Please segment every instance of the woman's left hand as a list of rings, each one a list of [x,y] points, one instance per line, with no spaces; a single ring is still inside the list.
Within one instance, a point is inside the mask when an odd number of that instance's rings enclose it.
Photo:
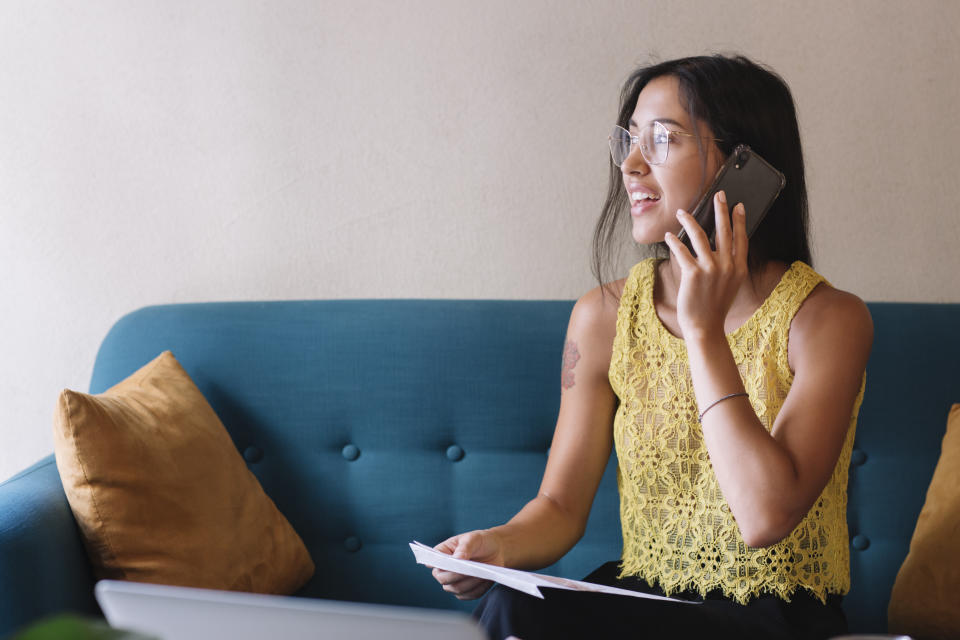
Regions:
[[[718,331],[723,335],[725,318],[748,271],[747,264],[748,242],[745,225],[745,212],[742,202],[734,207],[732,229],[724,192],[720,191],[714,198],[716,238],[716,251],[712,251],[707,235],[691,214],[680,209],[676,215],[686,231],[697,254],[696,258],[676,236],[668,232],[664,238],[682,272],[677,301],[677,319],[685,339]]]

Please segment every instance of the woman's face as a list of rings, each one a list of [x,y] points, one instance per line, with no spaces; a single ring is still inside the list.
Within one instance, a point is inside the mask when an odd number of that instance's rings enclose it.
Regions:
[[[703,122],[693,123],[681,102],[679,82],[674,76],[661,76],[650,81],[640,93],[628,127],[629,131],[635,135],[644,127],[655,121],[662,122],[668,131],[699,135],[707,156],[705,173],[696,138],[669,133],[669,150],[666,161],[657,165],[649,165],[636,144],[622,164],[621,171],[631,206],[632,236],[638,244],[650,244],[662,241],[667,230],[676,234],[683,228],[676,216],[678,209],[688,210],[694,206],[722,163],[722,155],[712,138],[713,134]]]

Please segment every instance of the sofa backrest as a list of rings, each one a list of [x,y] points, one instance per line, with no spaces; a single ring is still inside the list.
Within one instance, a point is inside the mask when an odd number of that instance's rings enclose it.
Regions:
[[[886,631],[887,605],[896,574],[908,551],[910,540],[938,459],[950,406],[960,401],[960,375],[956,374],[960,358],[960,304],[868,303],[876,332],[867,371],[866,388],[850,467],[848,525],[851,541],[851,590],[843,605],[852,629],[859,631]]]
[[[119,320],[103,342],[96,363],[90,391],[102,392],[167,348],[173,352],[216,411],[262,485],[303,538],[318,568],[303,594],[308,596],[440,607],[464,607],[438,587],[427,569],[415,564],[407,543],[415,539],[432,545],[460,531],[501,523],[537,493],[559,407],[558,375],[570,302],[528,302],[365,300],[168,305],[139,310]],[[587,540],[553,570],[577,576],[620,554],[615,478],[612,465]]]
[[[415,539],[431,545],[455,533],[504,522],[537,492],[558,411],[560,357],[572,301],[340,300],[166,305],[142,309],[120,319],[103,342],[94,369],[90,392],[102,392],[168,348],[174,353],[221,418],[254,474],[303,538],[318,567],[303,596],[452,608],[470,608],[441,591],[425,568],[415,565],[406,543]],[[849,508],[853,589],[844,604],[855,630],[883,630],[889,588],[904,556],[937,455],[954,386],[946,375],[960,345],[949,330],[960,322],[960,305],[913,305],[871,304],[877,329],[858,434]],[[577,578],[621,553],[614,460],[610,461],[583,541],[547,572]]]

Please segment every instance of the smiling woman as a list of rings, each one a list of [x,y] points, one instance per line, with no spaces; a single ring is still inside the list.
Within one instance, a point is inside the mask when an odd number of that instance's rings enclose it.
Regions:
[[[748,261],[753,274],[761,264],[773,259],[788,262],[799,259],[812,266],[808,234],[807,196],[803,156],[793,99],[789,89],[780,77],[742,57],[730,59],[717,56],[673,60],[635,70],[624,84],[616,127],[635,132],[648,123],[637,109],[643,106],[652,108],[651,118],[680,131],[659,142],[665,163],[668,151],[689,161],[700,162],[699,168],[688,166],[691,180],[699,177],[700,191],[665,208],[672,215],[679,208],[690,210],[724,158],[739,144],[746,144],[786,175],[786,185],[765,219],[755,232]],[[593,271],[600,284],[607,280],[608,263],[617,228],[616,221],[633,201],[634,194],[620,169],[630,150],[612,152],[607,198],[595,230]],[[654,86],[670,84],[668,92],[654,91],[659,103],[638,105],[639,94],[652,82]],[[636,242],[652,245],[658,257],[667,257],[669,250],[661,234],[645,241],[635,238]],[[698,135],[691,135],[693,123],[699,123]]]
[[[442,588],[465,600],[487,593],[474,613],[493,638],[651,637],[709,635],[775,638],[826,638],[846,631],[841,599],[850,587],[846,516],[847,472],[873,335],[871,316],[860,298],[834,288],[810,266],[803,159],[792,96],[782,78],[744,58],[715,56],[680,59],[636,70],[626,82],[617,124],[610,136],[612,183],[595,235],[595,270],[601,285],[577,300],[568,327],[561,382],[561,404],[547,467],[537,496],[506,524],[453,536],[436,547],[455,556],[516,568],[538,568],[554,563],[582,537],[598,484],[613,447],[618,452],[622,557],[597,569],[586,580],[624,588],[696,600],[700,606],[566,591],[540,600],[482,580],[434,569]],[[722,190],[713,200],[717,249],[687,210],[700,199],[722,161],[740,144],[749,145],[786,175],[787,186],[748,241],[743,203],[728,202]],[[660,255],[636,264],[625,279],[605,283],[600,275],[618,218],[629,215],[633,241],[658,247]],[[696,257],[676,238],[681,228],[689,235]]]

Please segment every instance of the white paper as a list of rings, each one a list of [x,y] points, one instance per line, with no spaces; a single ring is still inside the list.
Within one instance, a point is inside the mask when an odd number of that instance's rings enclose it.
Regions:
[[[621,595],[687,604],[699,604],[699,603],[597,584],[522,571],[474,561],[458,559],[415,541],[409,544],[418,563],[428,566],[497,582],[503,585],[542,599],[541,587]]]

